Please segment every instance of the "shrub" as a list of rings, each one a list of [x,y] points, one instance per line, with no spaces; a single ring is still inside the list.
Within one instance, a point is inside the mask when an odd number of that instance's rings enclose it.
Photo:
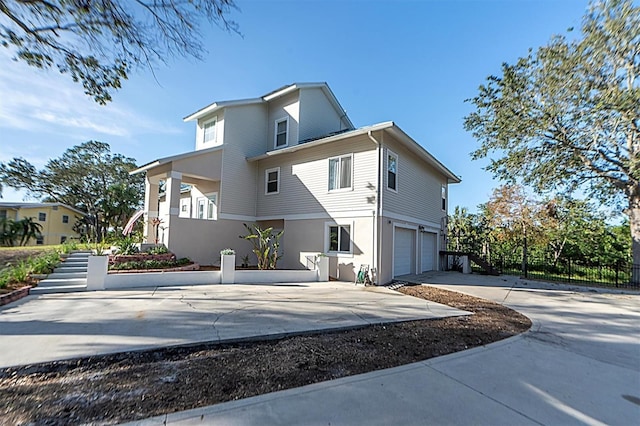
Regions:
[[[111,265],[109,269],[116,270],[133,270],[156,269],[163,269],[187,265],[192,263],[190,259],[186,258],[182,258],[175,260],[145,260],[125,262]]]
[[[220,251],[221,256],[224,255],[235,255],[235,250],[228,248],[227,248]]]
[[[169,251],[167,247],[163,245],[159,245],[154,247],[149,248],[146,252],[153,255],[164,254],[169,253]]]
[[[119,240],[114,244],[118,249],[118,254],[126,255],[130,255],[138,253],[138,249],[136,240],[131,237],[127,237]]]

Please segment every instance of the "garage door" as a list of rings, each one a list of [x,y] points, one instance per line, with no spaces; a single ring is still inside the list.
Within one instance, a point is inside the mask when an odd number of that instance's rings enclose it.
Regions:
[[[436,233],[422,233],[421,256],[421,266],[422,272],[431,271],[435,269],[435,261],[436,239]]]
[[[395,228],[394,247],[394,277],[397,276],[415,273],[414,263],[415,261],[415,231],[413,230],[400,228]]]

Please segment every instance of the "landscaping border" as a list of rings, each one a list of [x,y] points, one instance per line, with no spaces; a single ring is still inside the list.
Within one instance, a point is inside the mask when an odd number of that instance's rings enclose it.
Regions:
[[[3,306],[12,302],[16,301],[29,295],[30,290],[33,286],[24,286],[24,287],[2,295],[0,295],[0,306]]]

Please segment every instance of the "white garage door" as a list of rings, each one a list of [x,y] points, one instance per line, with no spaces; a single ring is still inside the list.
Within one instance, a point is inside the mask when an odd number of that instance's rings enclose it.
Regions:
[[[400,228],[395,228],[394,247],[394,277],[397,276],[415,273],[414,263],[415,261],[415,231],[413,230]]]
[[[422,233],[421,256],[421,266],[422,272],[431,271],[435,269],[436,234],[434,233]]]

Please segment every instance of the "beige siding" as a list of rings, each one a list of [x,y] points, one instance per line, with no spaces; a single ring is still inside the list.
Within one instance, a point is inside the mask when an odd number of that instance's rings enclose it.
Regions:
[[[446,212],[441,209],[441,186],[447,182],[446,178],[431,166],[417,158],[389,135],[385,134],[384,143],[385,147],[384,164],[382,169],[384,193],[382,197],[383,203],[383,211],[411,217],[425,221],[440,223],[442,217],[446,216]],[[387,153],[389,149],[398,156],[397,193],[387,189]]]
[[[376,146],[365,136],[353,138],[299,151],[295,153],[285,154],[260,161],[258,165],[258,208],[257,213],[259,217],[276,217],[280,216],[361,210],[374,210],[376,205],[376,187],[377,183],[376,172]],[[328,192],[329,158],[353,153],[353,190],[344,190],[336,192]],[[279,194],[265,195],[265,169],[280,167],[280,187]]]
[[[285,232],[283,238],[284,243],[282,247],[283,257],[279,263],[279,267],[290,269],[302,269],[306,268],[300,261],[300,252],[319,253],[324,253],[326,248],[328,235],[327,224],[348,224],[352,226],[353,254],[337,255],[329,254],[329,273],[330,277],[345,281],[355,281],[356,274],[362,264],[372,265],[373,241],[373,217],[370,218],[344,218],[334,221],[329,219],[297,220],[285,220]]]
[[[43,245],[56,245],[60,243],[63,236],[69,239],[75,238],[76,239],[81,236],[72,229],[77,220],[83,216],[63,206],[41,206],[37,207],[20,208],[16,215],[16,220],[19,220],[30,217],[34,219],[34,222],[42,226],[41,234],[43,237]],[[27,245],[31,246],[38,245],[35,238],[28,241]],[[45,221],[39,221],[39,213],[46,213]],[[62,218],[64,214],[70,218],[67,224],[63,223]]]
[[[246,162],[246,158],[264,153],[267,112],[265,105],[250,105],[226,109],[225,115],[226,127],[222,169],[223,176],[221,182],[220,203],[220,213],[225,214],[248,216],[255,216],[256,208],[256,173],[255,164]]]
[[[298,134],[298,128],[300,120],[300,115],[299,90],[293,93],[271,101],[268,105],[268,117],[267,144],[264,148],[263,152],[269,151],[275,149],[275,121],[289,116],[288,146],[296,145],[299,139]]]
[[[299,136],[298,140],[305,140],[313,138],[317,138],[343,129],[345,127],[341,123],[341,119],[340,115],[329,101],[323,91],[317,87],[312,89],[304,89],[300,91],[300,117]]]

